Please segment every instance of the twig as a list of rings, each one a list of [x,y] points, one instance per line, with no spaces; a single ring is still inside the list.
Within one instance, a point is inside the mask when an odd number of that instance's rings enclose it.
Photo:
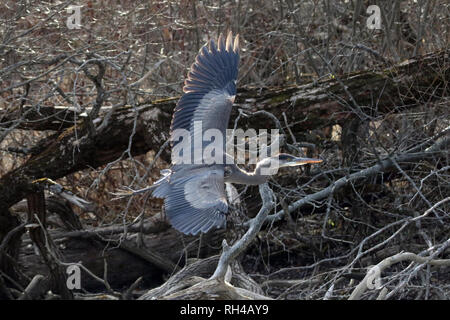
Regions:
[[[137,278],[135,282],[122,294],[123,300],[127,300],[131,299],[132,295],[132,291],[135,290],[142,281],[143,279],[142,275],[141,277]]]
[[[259,212],[250,225],[248,230],[241,239],[240,239],[230,247],[227,244],[225,239],[223,242],[223,251],[220,257],[216,270],[210,279],[224,280],[228,267],[233,260],[248,247],[260,230],[269,212],[274,206],[274,204],[271,190],[266,183],[259,186],[259,189],[263,203]]]
[[[386,258],[376,265],[369,269],[369,270],[364,278],[358,285],[354,290],[348,300],[355,300],[359,299],[364,292],[368,289],[368,285],[373,274],[374,273],[370,271],[377,269],[378,275],[385,269],[396,263],[404,261],[412,261],[417,263],[440,266],[450,266],[450,259],[433,259],[435,255],[439,253],[439,251],[434,254],[428,257],[419,256],[413,253],[405,252],[407,253],[399,253],[393,256]],[[413,220],[417,220],[426,216],[431,212],[437,207],[446,202],[450,201],[450,196],[436,203],[431,207],[425,211],[422,215],[414,218]],[[386,297],[386,294],[382,295],[380,292],[380,296]],[[450,243],[450,239],[446,241]]]
[[[406,252],[402,253],[399,253],[393,256],[387,258],[382,261],[375,266],[371,268],[362,281],[358,285],[354,290],[348,300],[355,300],[360,299],[361,295],[366,291],[370,282],[370,277],[374,275],[369,271],[377,267],[380,272],[394,264],[404,261],[412,261],[418,263],[426,263],[430,265],[443,266],[450,266],[450,259],[430,259],[430,257],[422,257],[410,252]]]
[[[46,278],[42,275],[38,274],[34,276],[32,280],[29,284],[25,289],[23,293],[18,299],[19,300],[33,300],[39,298],[40,295],[44,294],[47,289],[46,287],[47,287],[44,283]]]

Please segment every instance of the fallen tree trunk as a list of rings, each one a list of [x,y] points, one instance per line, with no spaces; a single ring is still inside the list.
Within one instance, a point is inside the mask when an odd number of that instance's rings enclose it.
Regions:
[[[381,66],[379,70],[371,71],[363,71],[342,75],[331,74],[329,79],[323,79],[306,84],[280,88],[239,87],[231,118],[237,117],[239,107],[251,111],[266,110],[279,118],[283,112],[289,112],[289,118],[293,123],[292,131],[299,132],[329,125],[345,120],[353,115],[356,109],[362,115],[373,116],[414,107],[422,103],[444,95],[449,92],[446,84],[450,77],[449,62],[449,50],[444,50],[408,60],[388,68]],[[81,113],[64,106],[51,107],[41,106],[38,113],[32,106],[24,106],[13,111],[0,112],[0,124],[16,121],[20,118],[24,119],[17,125],[18,129],[49,130],[60,130],[73,127],[74,121],[85,118]],[[171,119],[172,112],[178,100],[176,97],[141,104],[136,110],[127,105],[114,111],[110,125],[123,127],[122,136],[129,132],[129,119],[137,115],[139,125],[150,120],[160,121],[164,124],[163,131],[167,133]],[[128,145],[119,140],[115,157]],[[148,137],[146,133],[133,138],[135,142]],[[107,113],[112,108],[104,107],[102,112]],[[158,128],[149,128],[151,133],[156,133]],[[261,127],[261,120],[254,123]],[[158,116],[153,115],[157,112]]]
[[[203,236],[200,245],[197,237],[189,236],[182,236],[175,230],[166,226],[166,230],[142,235],[142,247],[136,246],[135,241],[120,239],[123,234],[123,227],[115,227],[122,230],[121,234],[113,228],[98,228],[94,230],[84,230],[70,231],[54,230],[49,232],[50,236],[60,249],[65,263],[76,263],[80,262],[96,276],[103,278],[104,274],[105,260],[107,264],[107,279],[112,288],[119,289],[129,286],[139,277],[143,277],[144,286],[151,288],[162,284],[164,276],[172,274],[185,264],[186,258],[196,256],[205,257],[219,253],[221,242],[224,236],[224,230],[217,230]],[[25,275],[32,279],[36,274],[48,275],[48,269],[40,257],[35,252],[28,237],[24,237],[18,260]],[[96,291],[105,289],[104,285],[83,271],[81,277],[81,284],[83,289]]]

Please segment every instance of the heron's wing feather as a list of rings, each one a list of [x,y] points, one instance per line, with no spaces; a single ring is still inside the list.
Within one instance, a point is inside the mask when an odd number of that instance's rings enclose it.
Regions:
[[[238,35],[234,39],[230,32],[227,38],[219,37],[217,46],[212,39],[207,46],[202,47],[188,75],[183,89],[184,93],[176,106],[171,126],[172,160],[172,173],[159,181],[153,193],[155,197],[165,198],[165,206],[167,215],[173,227],[186,234],[195,234],[208,231],[212,228],[225,226],[228,207],[225,195],[224,184],[224,171],[223,164],[212,165],[203,158],[205,147],[209,142],[203,142],[203,134],[210,129],[216,129],[221,133],[222,143],[219,150],[214,148],[214,155],[224,150],[227,128],[233,101],[236,94],[236,82],[238,71],[239,54],[238,45]],[[197,162],[196,151],[201,151],[201,163]],[[201,126],[201,130],[196,130],[196,124]],[[190,155],[185,156],[185,150],[190,151]],[[189,141],[184,141],[185,136]],[[183,139],[178,139],[181,135]]]
[[[233,101],[236,94],[236,83],[238,71],[239,54],[238,51],[238,36],[233,40],[231,32],[225,40],[220,36],[217,47],[213,40],[212,40],[201,49],[188,75],[183,89],[184,93],[176,106],[171,126],[171,134],[172,148],[175,148],[181,141],[175,130],[182,129],[188,131],[191,139],[191,147],[204,148],[203,142],[201,145],[194,146],[194,122],[201,123],[201,130],[198,134],[202,134],[209,129],[217,129],[221,131],[223,139],[225,139],[225,134],[228,123]]]
[[[170,222],[174,228],[186,234],[191,234],[195,235],[199,232],[207,232],[214,227],[219,228],[225,226],[226,220],[226,214],[228,210],[228,205],[225,196],[223,170],[219,169],[203,170],[200,169],[184,171],[182,177],[180,174],[172,176],[168,184],[170,191],[165,194],[165,208]]]

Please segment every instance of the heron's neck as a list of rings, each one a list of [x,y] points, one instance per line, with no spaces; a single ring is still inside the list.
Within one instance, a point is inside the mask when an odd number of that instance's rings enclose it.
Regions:
[[[247,172],[239,168],[237,165],[233,164],[230,168],[231,168],[231,173],[225,178],[225,182],[229,182],[238,184],[257,185],[262,184],[266,182],[269,176],[267,175],[262,175],[259,166],[252,172]]]

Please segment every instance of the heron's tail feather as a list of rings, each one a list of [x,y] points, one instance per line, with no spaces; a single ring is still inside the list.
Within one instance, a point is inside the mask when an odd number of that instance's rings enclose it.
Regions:
[[[162,177],[153,184],[152,187],[154,187],[152,194],[153,197],[158,198],[164,198],[169,194],[170,188],[169,179],[172,172],[170,169],[164,169],[160,171]]]

